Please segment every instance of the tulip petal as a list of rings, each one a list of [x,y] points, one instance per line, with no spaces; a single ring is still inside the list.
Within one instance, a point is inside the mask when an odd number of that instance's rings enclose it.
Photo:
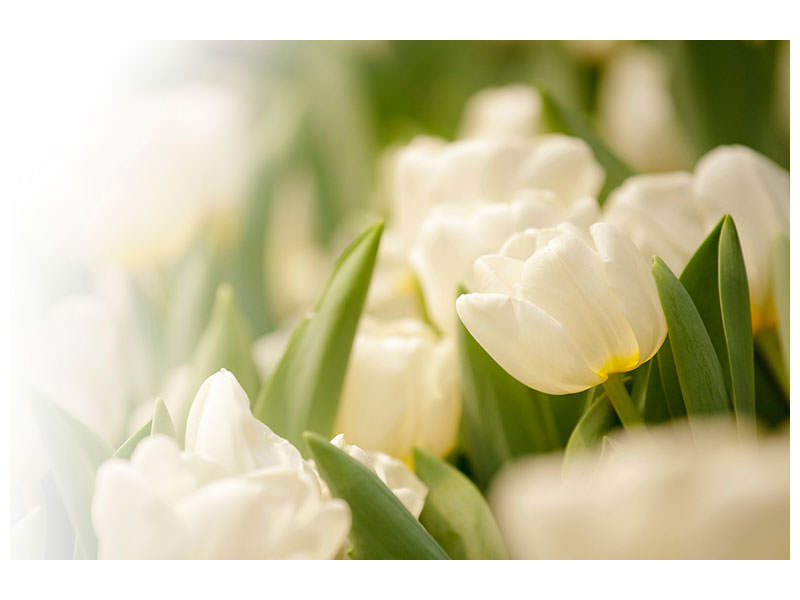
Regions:
[[[638,364],[639,356],[638,344],[630,325],[621,312],[621,306],[606,280],[601,257],[576,234],[564,230],[546,246],[527,259],[524,265],[520,290],[523,297],[543,310],[559,323],[577,346],[587,364],[604,378],[608,373],[632,369]]]
[[[595,245],[603,261],[603,267],[607,281],[618,301],[620,310],[634,332],[639,348],[639,363],[643,363],[653,356],[666,338],[666,323],[655,283],[647,263],[641,256],[633,243],[627,237],[614,227],[605,223],[596,223],[589,228]]]
[[[539,307],[527,301],[500,294],[473,293],[460,296],[455,304],[458,314],[467,329],[493,359],[514,377],[530,387],[551,394],[561,394],[577,392],[602,382],[604,378],[589,367],[575,343],[558,322]]]

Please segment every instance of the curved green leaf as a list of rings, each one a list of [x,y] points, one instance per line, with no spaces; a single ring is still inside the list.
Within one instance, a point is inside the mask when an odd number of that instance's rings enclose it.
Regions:
[[[226,283],[218,287],[209,323],[201,338],[198,348],[192,360],[192,370],[197,382],[193,390],[193,394],[204,380],[219,370],[225,368],[233,373],[250,398],[254,398],[258,394],[260,382],[258,371],[251,354],[252,340],[248,327],[238,308],[232,287]]]
[[[655,257],[652,270],[667,323],[669,334],[669,341],[683,397],[690,420],[696,415],[712,414],[729,411],[729,402],[726,390],[725,381],[721,365],[702,320],[689,294],[681,283],[660,258]]]
[[[678,418],[686,415],[686,407],[684,401],[672,352],[671,344],[669,334],[657,355],[659,379],[666,407],[671,418]]]
[[[95,473],[98,467],[111,456],[111,452],[105,443],[81,422],[74,418],[56,404],[37,394],[31,393],[30,398],[33,409],[42,432],[42,436],[50,461],[53,478],[76,537],[76,556],[87,558],[95,557],[97,552],[97,542],[91,522],[91,505],[93,494]]]
[[[176,438],[176,432],[168,410],[164,402],[161,398],[158,398],[155,403],[154,414],[151,420],[151,426],[150,435],[161,434],[174,438]]]
[[[336,415],[349,355],[369,285],[383,228],[383,221],[371,227],[352,243],[338,260],[333,272],[312,314],[298,325],[285,352],[268,383],[264,386],[254,407],[254,415],[298,447],[303,448],[302,434],[306,429],[330,436]]]
[[[558,432],[548,399],[516,380],[498,365],[459,322],[457,329],[462,388],[462,408],[461,433],[463,448],[475,476],[475,481],[481,489],[486,489],[491,479],[505,463],[514,458],[527,454],[545,452],[560,446]]]
[[[414,462],[416,474],[429,488],[420,520],[423,525],[450,556],[455,559],[507,559],[507,553],[495,521],[484,498],[474,484],[453,466],[415,447],[414,452]]]
[[[753,340],[750,309],[750,297],[745,266],[735,225],[731,217],[726,215],[723,219],[723,223],[719,241],[718,280],[720,308],[729,364],[730,391],[738,428],[751,428],[755,419],[755,397]]]
[[[114,453],[113,457],[123,459],[129,459],[139,442],[150,435],[152,430],[153,419],[151,418],[122,444]]]
[[[584,118],[580,115],[565,108],[547,91],[540,88],[539,90],[542,100],[543,117],[550,130],[563,133],[583,139],[592,149],[596,158],[605,170],[606,178],[597,201],[602,205],[610,191],[618,187],[626,179],[636,173],[610,150]]]
[[[594,447],[603,437],[606,432],[618,423],[616,414],[604,390],[600,390],[597,396],[576,426],[566,445],[564,459],[564,463],[568,464],[582,453]]]
[[[308,431],[302,436],[333,496],[343,499],[349,504],[352,514],[352,523],[350,538],[353,546],[352,557],[359,559],[449,559],[448,555],[388,488],[370,469],[331,444],[319,434]]]

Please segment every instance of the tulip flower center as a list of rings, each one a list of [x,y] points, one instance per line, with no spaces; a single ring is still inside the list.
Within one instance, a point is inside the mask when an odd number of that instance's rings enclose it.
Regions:
[[[640,357],[638,348],[634,354],[626,356],[613,356],[605,363],[601,369],[597,371],[598,375],[606,377],[613,373],[626,372],[634,369],[638,366]]]

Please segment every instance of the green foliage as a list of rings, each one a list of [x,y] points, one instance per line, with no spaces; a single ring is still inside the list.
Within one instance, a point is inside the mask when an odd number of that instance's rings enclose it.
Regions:
[[[111,456],[111,451],[104,442],[82,423],[75,419],[53,402],[35,393],[31,393],[31,403],[40,428],[50,462],[55,485],[75,535],[75,557],[80,558],[95,558],[97,553],[97,542],[91,523],[91,505],[94,487],[95,472],[100,465]]]
[[[160,434],[170,436],[168,437],[176,438],[176,432],[168,410],[165,404],[161,398],[158,398],[155,403],[154,414],[151,420],[151,426],[150,435]]]
[[[331,276],[313,312],[298,325],[270,380],[262,390],[254,407],[254,414],[280,435],[299,447],[303,448],[302,432],[309,430],[329,436],[336,416],[349,355],[369,285],[383,228],[383,221],[371,227],[352,243],[338,260]]]
[[[514,458],[527,454],[544,452],[560,447],[559,433],[548,398],[520,383],[499,366],[475,340],[460,321],[457,329],[462,391],[462,412],[461,433],[463,449],[479,486],[485,490],[491,479],[504,464]]]
[[[669,340],[681,389],[689,418],[697,416],[726,412],[730,408],[723,372],[718,358],[702,320],[689,294],[681,283],[663,262],[657,256],[654,260],[653,272],[669,330]]]
[[[718,266],[718,277],[719,299],[729,365],[727,372],[729,379],[729,388],[737,423],[740,429],[753,427],[755,419],[755,396],[752,324],[750,314],[750,297],[744,261],[735,225],[730,217],[726,215],[723,219],[719,243]]]
[[[564,460],[567,465],[583,452],[594,447],[603,437],[605,433],[619,423],[617,416],[604,390],[598,392],[598,394],[580,420],[573,431],[566,445]]]
[[[448,555],[379,478],[370,469],[331,444],[323,437],[313,432],[304,432],[303,437],[322,475],[334,496],[347,501],[352,513],[352,523],[350,538],[353,548],[351,554],[355,559],[448,559]]]
[[[415,447],[414,452],[414,462],[416,474],[429,488],[420,521],[452,559],[507,559],[507,553],[495,521],[484,498],[472,482],[453,466]]]

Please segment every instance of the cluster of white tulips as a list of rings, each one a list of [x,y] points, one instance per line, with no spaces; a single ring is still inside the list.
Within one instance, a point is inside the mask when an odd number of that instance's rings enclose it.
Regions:
[[[73,555],[80,558],[441,559],[566,558],[781,558],[789,555],[788,390],[788,288],[789,174],[747,146],[721,146],[705,154],[691,171],[611,177],[605,151],[594,138],[543,132],[559,105],[527,85],[481,91],[467,103],[458,140],[418,137],[387,155],[390,214],[357,237],[340,256],[311,310],[255,342],[242,322],[230,286],[219,287],[205,332],[182,342],[188,349],[157,384],[159,400],[141,401],[142,382],[153,380],[133,297],[121,282],[107,281],[96,294],[72,299],[51,316],[38,357],[52,365],[33,387],[32,412],[47,459],[41,463],[69,523]],[[45,542],[50,511],[47,500],[15,524],[12,542],[18,555],[35,556]],[[176,332],[195,320],[189,293],[173,313]],[[184,273],[192,290],[204,286],[202,251]]]

